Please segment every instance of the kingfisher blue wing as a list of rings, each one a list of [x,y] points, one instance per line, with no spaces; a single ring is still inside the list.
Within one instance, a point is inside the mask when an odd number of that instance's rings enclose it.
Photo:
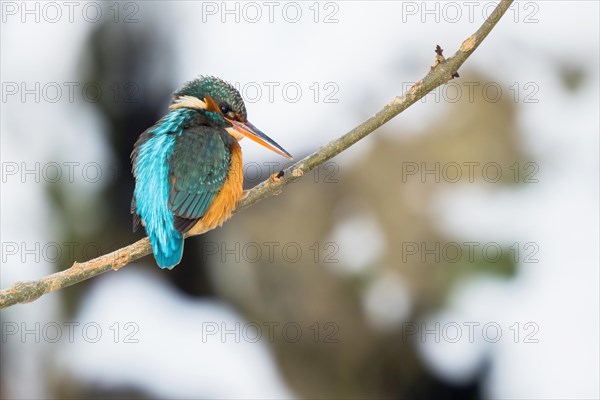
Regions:
[[[170,169],[168,161],[173,153],[177,136],[182,135],[186,128],[192,126],[196,119],[196,112],[192,110],[181,109],[173,111],[159,121],[140,136],[134,147],[132,154],[133,174],[136,180],[136,184],[132,201],[133,226],[135,231],[142,222],[150,239],[157,263],[162,268],[171,268],[179,262],[182,256],[183,248],[183,236],[174,227],[174,217],[168,206],[170,189],[169,180]]]
[[[175,143],[172,154],[169,160],[170,170],[170,181],[169,208],[174,216],[174,227],[179,233],[184,233],[190,230],[200,218],[201,219],[226,181],[229,169],[231,156],[229,146],[227,142],[231,140],[225,130],[206,126],[196,126],[184,130]]]

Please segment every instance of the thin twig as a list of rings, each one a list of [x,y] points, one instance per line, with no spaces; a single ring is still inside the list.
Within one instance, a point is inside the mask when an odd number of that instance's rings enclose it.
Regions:
[[[457,52],[450,58],[444,59],[441,48],[436,48],[436,59],[429,72],[424,78],[413,85],[407,92],[391,101],[374,115],[344,135],[330,142],[315,152],[294,164],[277,176],[273,176],[250,190],[238,205],[235,212],[239,212],[270,196],[280,192],[284,187],[343,151],[375,130],[396,116],[437,87],[458,76],[457,70],[483,41],[511,5],[514,0],[502,0],[490,16],[475,33],[464,41]],[[152,252],[148,238],[144,238],[139,241],[110,253],[83,263],[76,262],[68,269],[52,274],[37,281],[15,283],[10,288],[0,291],[0,309],[16,304],[31,302],[48,293],[70,286],[111,270],[116,270]]]

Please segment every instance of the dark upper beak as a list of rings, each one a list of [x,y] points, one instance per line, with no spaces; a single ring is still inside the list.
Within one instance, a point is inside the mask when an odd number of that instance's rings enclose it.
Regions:
[[[233,126],[235,130],[252,140],[277,153],[289,159],[293,158],[290,154],[272,139],[249,122],[250,121],[243,122],[227,119]]]

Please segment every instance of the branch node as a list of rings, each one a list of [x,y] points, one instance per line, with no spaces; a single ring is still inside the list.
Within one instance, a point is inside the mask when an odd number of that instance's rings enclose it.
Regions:
[[[436,47],[434,51],[436,53],[436,57],[434,62],[431,67],[431,69],[433,69],[437,67],[440,64],[445,61],[445,57],[443,55],[443,49],[438,45],[436,45]]]
[[[437,44],[435,50],[436,56],[436,58],[434,62],[431,67],[432,70],[436,68],[439,65],[446,62],[446,58],[442,55],[444,50],[438,45]],[[455,71],[445,78],[444,83],[446,83],[451,80],[455,78],[459,78],[460,77],[457,71]]]

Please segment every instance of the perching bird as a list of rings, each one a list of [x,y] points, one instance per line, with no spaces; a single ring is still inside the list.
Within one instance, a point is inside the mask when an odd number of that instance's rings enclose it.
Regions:
[[[168,114],[140,135],[131,154],[135,187],[131,206],[134,233],[139,227],[140,223],[145,226],[158,266],[170,269],[179,263],[182,257],[185,233],[200,234],[219,226],[230,217],[243,192],[242,157],[239,141],[246,136],[281,155],[291,159],[289,153],[248,121],[245,105],[238,91],[231,85],[217,78],[208,76],[187,83],[173,95]]]

